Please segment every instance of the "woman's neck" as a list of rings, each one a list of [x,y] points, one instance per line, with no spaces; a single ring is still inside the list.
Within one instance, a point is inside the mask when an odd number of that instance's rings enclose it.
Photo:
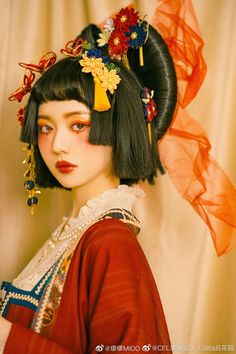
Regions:
[[[87,184],[73,188],[72,190],[73,202],[72,211],[70,215],[70,217],[77,217],[81,208],[82,207],[91,199],[97,195],[102,193],[106,191],[107,190],[115,188],[120,184],[120,181],[118,177],[113,176],[109,178],[107,178],[103,176],[101,176],[101,177],[87,183]]]

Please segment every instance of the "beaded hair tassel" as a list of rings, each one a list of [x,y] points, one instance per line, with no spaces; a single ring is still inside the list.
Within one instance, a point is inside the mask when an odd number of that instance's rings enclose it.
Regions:
[[[41,193],[38,189],[35,184],[35,168],[34,151],[34,147],[32,144],[28,144],[22,149],[27,152],[26,153],[26,157],[24,161],[21,163],[26,164],[27,164],[27,169],[23,176],[26,180],[24,184],[25,187],[28,191],[28,196],[27,203],[30,208],[31,215],[35,213],[34,212],[35,207],[39,204],[37,194]]]
[[[40,58],[37,64],[29,63],[31,64],[23,63],[18,64],[26,70],[23,77],[23,81],[20,87],[9,95],[9,101],[16,101],[21,102],[24,96],[31,91],[31,87],[35,79],[37,73],[43,74],[49,68],[56,62],[56,54],[53,52],[48,52]],[[28,144],[22,149],[28,153],[23,163],[28,165],[28,168],[23,177],[27,179],[24,184],[25,188],[28,190],[28,194],[27,203],[30,208],[31,215],[32,213],[33,215],[35,207],[38,205],[38,199],[36,195],[42,193],[35,187],[35,172],[34,149],[34,145]],[[19,110],[17,115],[19,124],[22,126],[24,120],[25,108],[21,107]]]

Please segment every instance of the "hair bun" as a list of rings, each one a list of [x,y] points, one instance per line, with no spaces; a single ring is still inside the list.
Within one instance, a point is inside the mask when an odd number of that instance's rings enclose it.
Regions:
[[[151,90],[154,90],[154,99],[156,103],[158,113],[156,118],[154,121],[155,129],[154,129],[157,140],[161,139],[167,130],[172,120],[177,100],[177,80],[173,61],[171,55],[167,46],[160,34],[149,24],[149,34],[146,42],[143,46],[144,66],[140,66],[139,61],[139,55],[138,50],[129,49],[128,56],[130,66],[137,76],[143,87],[147,87]]]

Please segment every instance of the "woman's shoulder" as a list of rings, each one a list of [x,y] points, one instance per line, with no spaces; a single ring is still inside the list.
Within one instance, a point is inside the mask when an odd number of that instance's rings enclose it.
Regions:
[[[88,229],[83,235],[78,243],[74,253],[74,257],[80,262],[86,259],[105,258],[103,259],[123,258],[128,258],[133,257],[139,259],[143,257],[143,251],[137,239],[137,236],[130,225],[118,219],[113,218],[109,218],[98,221],[88,228]]]
[[[151,289],[155,289],[155,283],[150,268],[143,250],[137,238],[137,236],[130,226],[121,220],[113,218],[101,220],[92,225],[83,235],[74,253],[74,261],[76,268],[79,266],[81,276],[85,279],[91,279],[92,276],[99,280],[104,274],[113,276],[117,272],[119,275],[119,279],[126,279],[127,276],[134,276],[136,285],[140,284],[140,282],[144,282],[145,286],[151,286]]]
[[[80,256],[80,263],[83,269],[83,272],[89,276],[98,272],[99,277],[103,274],[112,274],[118,271],[122,278],[131,272],[141,274],[141,272],[143,253],[142,249],[133,230],[125,223],[120,220],[111,218],[99,221],[92,225],[83,236],[81,247],[77,250]]]
[[[107,246],[113,246],[119,244],[119,245],[124,244],[138,244],[137,237],[135,230],[132,224],[125,222],[115,218],[109,218],[98,221],[94,224],[87,230],[83,236],[81,241],[83,241],[84,247],[99,247],[100,245]]]
[[[135,233],[128,224],[118,219],[112,218],[109,218],[98,221],[88,228],[88,230],[84,233],[76,247],[73,257],[73,263],[78,264],[82,267],[88,268],[90,273],[93,264],[97,264],[99,269],[103,266],[104,271],[109,266],[111,269],[119,267],[127,269],[140,269],[140,268],[144,254],[142,249],[138,241]]]

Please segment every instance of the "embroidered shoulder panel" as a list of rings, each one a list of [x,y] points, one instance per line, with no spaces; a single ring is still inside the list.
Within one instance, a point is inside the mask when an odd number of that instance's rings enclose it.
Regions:
[[[137,236],[140,231],[140,221],[136,218],[134,214],[133,214],[129,211],[125,209],[115,208],[111,209],[109,209],[106,213],[99,218],[99,220],[110,218],[115,218],[120,220],[127,224]]]

